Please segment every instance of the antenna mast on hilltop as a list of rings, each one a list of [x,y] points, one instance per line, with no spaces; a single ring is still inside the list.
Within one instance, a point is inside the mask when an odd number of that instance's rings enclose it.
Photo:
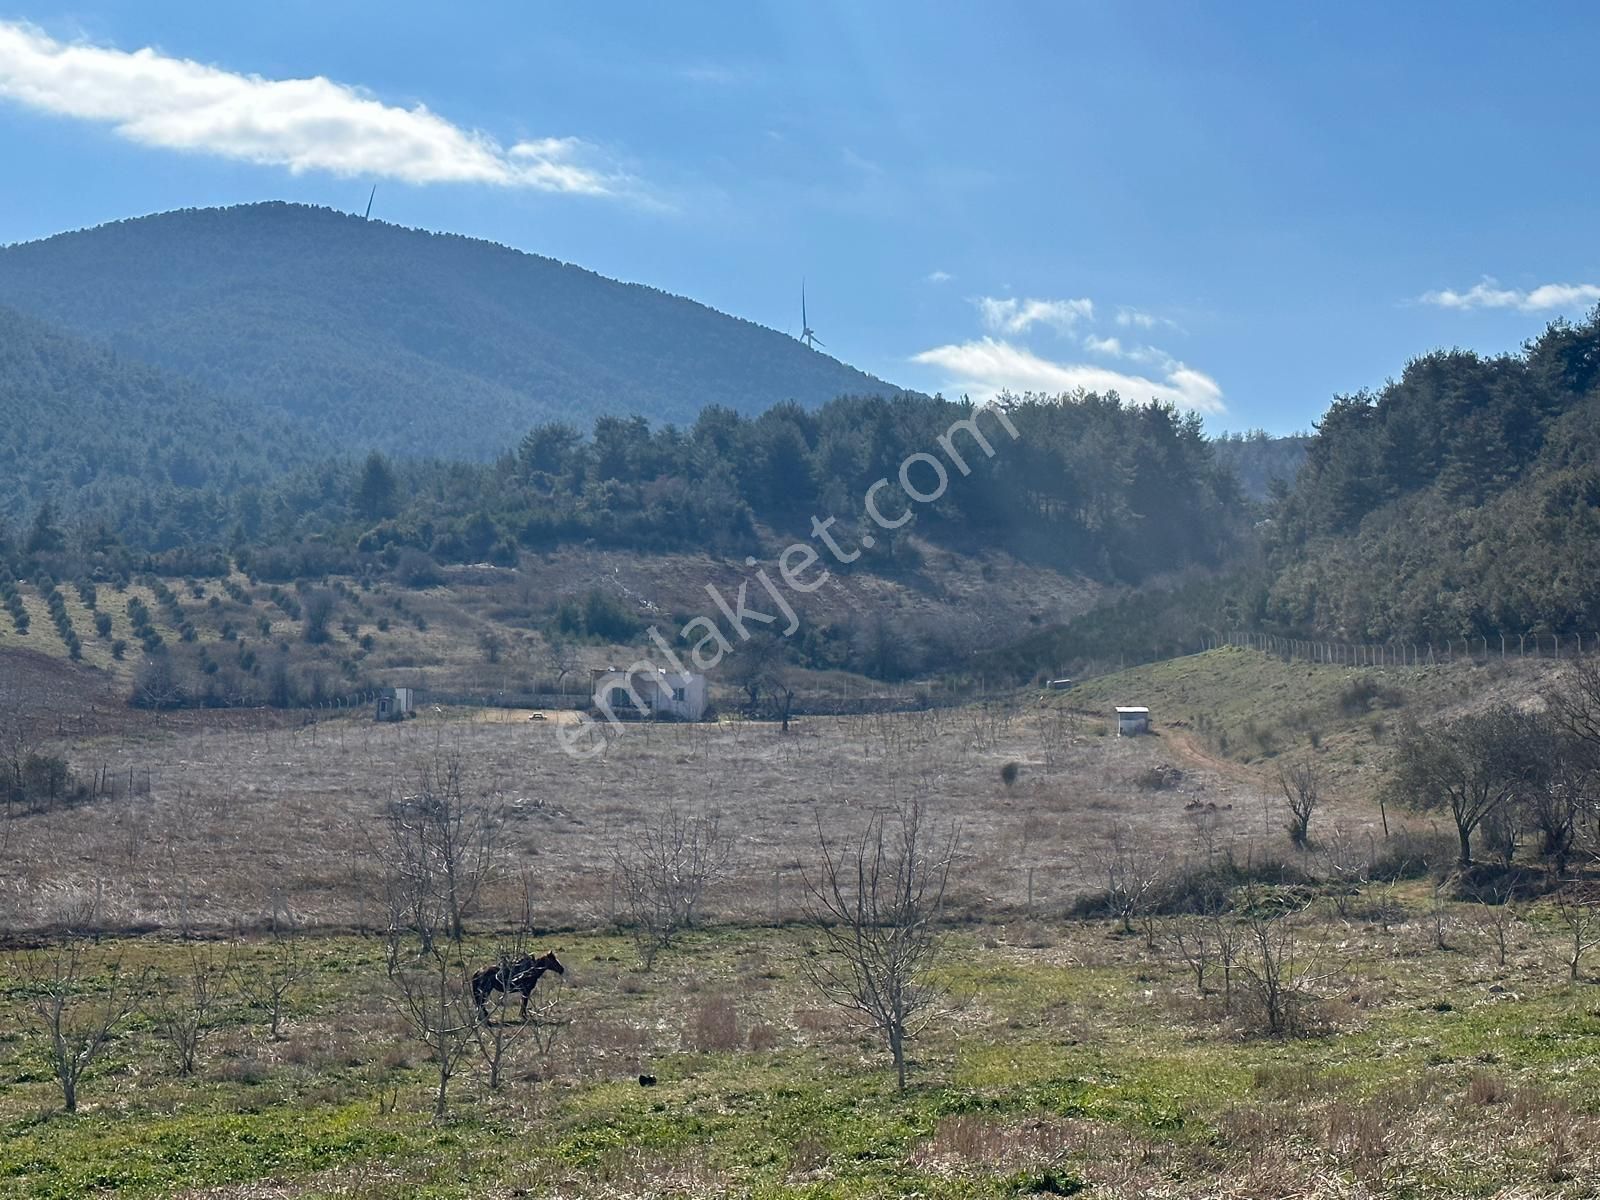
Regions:
[[[374,184],[371,191],[364,215],[364,220],[369,220],[376,189],[376,185]]]
[[[803,278],[802,283],[802,333],[799,339],[810,348],[814,349],[824,345],[816,337],[808,322],[806,310],[806,304],[805,283]]]

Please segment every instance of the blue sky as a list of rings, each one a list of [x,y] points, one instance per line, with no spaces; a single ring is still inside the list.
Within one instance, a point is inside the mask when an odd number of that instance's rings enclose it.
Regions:
[[[66,9],[0,3],[0,243],[147,212],[279,198],[359,210],[375,181],[377,218],[480,236],[693,297],[726,311],[798,334],[800,277],[807,277],[811,322],[831,353],[899,384],[954,392],[1115,386],[1131,399],[1156,394],[1205,412],[1210,429],[1306,429],[1335,393],[1379,385],[1413,355],[1437,345],[1512,350],[1556,316],[1581,317],[1600,297],[1600,125],[1595,120],[1594,63],[1600,60],[1600,10],[1593,6],[891,3],[556,5],[309,4],[80,3]]]

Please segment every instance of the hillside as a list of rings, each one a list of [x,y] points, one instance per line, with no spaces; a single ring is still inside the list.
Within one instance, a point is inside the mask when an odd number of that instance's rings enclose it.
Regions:
[[[1231,469],[1237,477],[1242,491],[1250,499],[1259,502],[1268,500],[1276,483],[1292,486],[1304,461],[1311,437],[1301,434],[1274,436],[1257,429],[1244,433],[1224,433],[1212,439],[1213,450],[1219,463]]]
[[[284,415],[218,394],[85,341],[8,308],[0,307],[0,517],[30,515],[45,498],[72,494],[76,508],[118,512],[137,524],[137,511],[204,488],[228,493],[264,482],[311,458],[309,443]],[[191,510],[186,530],[147,530],[150,545],[193,536],[205,522],[203,514]]]
[[[1272,577],[1263,615],[1280,628],[1315,630],[1348,640],[1423,639],[1529,633],[1593,636],[1600,627],[1600,308],[1585,323],[1554,323],[1519,354],[1488,358],[1464,351],[1438,351],[1416,359],[1379,392],[1336,398],[1320,425],[1294,487],[1277,511],[1266,542]]]
[[[1542,695],[1563,678],[1571,664],[1536,657],[1458,661],[1418,667],[1356,667],[1285,660],[1260,651],[1225,645],[1217,649],[1139,666],[1085,681],[1065,692],[1046,694],[1040,706],[1083,713],[1109,727],[1115,705],[1147,705],[1165,756],[1173,762],[1226,770],[1273,790],[1280,763],[1314,761],[1342,807],[1340,817],[1363,822],[1377,818],[1374,797],[1395,741],[1406,721],[1435,722],[1507,702],[1538,707]]]
[[[119,706],[137,696],[135,684],[154,662],[172,692],[159,703],[215,707],[312,705],[381,685],[405,685],[449,695],[523,694],[584,682],[589,669],[654,653],[643,633],[653,623],[671,638],[689,614],[706,610],[708,584],[731,596],[747,577],[734,564],[700,553],[642,555],[587,547],[524,556],[516,569],[482,566],[442,569],[411,587],[373,576],[325,576],[317,585],[281,586],[234,572],[220,578],[140,575],[127,583],[42,586],[37,577],[16,581],[0,566],[0,677],[47,658],[66,667],[76,645],[78,662],[69,691],[89,690]],[[824,706],[835,696],[927,691],[927,684],[886,684],[956,667],[992,630],[1062,620],[1094,603],[1096,586],[993,552],[964,556],[929,549],[917,572],[899,577],[836,574],[814,593],[796,601],[803,627],[784,644],[800,709]],[[711,677],[716,697],[741,698],[748,673],[771,665],[755,646],[734,655]],[[310,632],[309,614],[326,604],[319,631]]]
[[[1356,643],[1537,637],[1600,640],[1600,312],[1599,308],[1579,325],[1556,321],[1518,353],[1487,357],[1461,350],[1437,351],[1416,358],[1379,391],[1336,397],[1311,438],[1222,437],[1210,443],[1213,462],[1233,470],[1244,493],[1265,501],[1253,537],[1238,539],[1221,570],[1173,570],[1136,591],[1112,592],[1102,605],[1058,627],[1036,630],[983,656],[987,670],[1021,681],[1053,675],[1083,676],[1190,652],[1206,640],[1239,628]]]
[[[811,408],[839,395],[893,391],[890,386],[774,331],[648,287],[610,280],[578,267],[467,237],[415,230],[301,205],[265,203],[225,209],[187,210],[139,218],[0,249],[0,302],[110,344],[117,352],[193,379],[206,388],[286,411],[325,448],[347,452],[375,448],[402,455],[484,458],[500,452],[538,421],[558,418],[587,424],[597,414],[643,414],[656,422],[687,422],[709,404],[750,414],[787,399]]]

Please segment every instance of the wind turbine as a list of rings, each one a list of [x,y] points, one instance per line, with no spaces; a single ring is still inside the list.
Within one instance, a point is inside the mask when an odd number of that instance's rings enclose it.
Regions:
[[[371,208],[375,197],[376,185],[374,184],[371,191],[364,215],[364,220],[370,219]]]
[[[816,338],[813,330],[809,326],[806,311],[805,284],[803,279],[802,284],[802,333],[799,338],[810,348],[814,349],[825,345]]]

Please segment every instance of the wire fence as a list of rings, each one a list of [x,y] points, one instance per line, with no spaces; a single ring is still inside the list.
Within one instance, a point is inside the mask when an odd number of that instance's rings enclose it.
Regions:
[[[1299,638],[1247,631],[1235,631],[1206,640],[1205,650],[1227,645],[1253,649],[1288,659],[1349,666],[1418,666],[1461,661],[1485,662],[1493,659],[1530,658],[1569,659],[1600,652],[1600,632],[1585,634],[1502,634],[1436,641],[1399,640],[1373,644]]]

